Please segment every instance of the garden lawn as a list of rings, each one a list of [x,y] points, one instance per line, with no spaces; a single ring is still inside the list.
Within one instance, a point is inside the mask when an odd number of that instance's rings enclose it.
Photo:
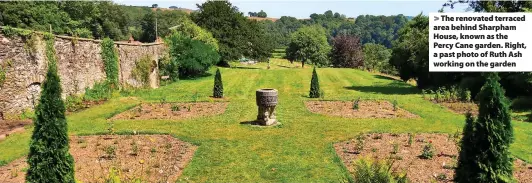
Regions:
[[[184,181],[201,182],[335,182],[348,180],[349,175],[333,149],[333,143],[353,138],[359,133],[374,132],[406,133],[413,132],[455,133],[462,130],[465,118],[429,101],[422,99],[420,92],[410,85],[382,76],[358,70],[327,68],[317,70],[321,87],[325,92],[324,100],[340,100],[351,101],[357,98],[368,99],[397,100],[399,107],[419,116],[413,119],[354,119],[326,116],[309,112],[305,106],[304,101],[311,100],[308,95],[312,70],[310,64],[300,69],[300,63],[290,64],[287,60],[276,59],[271,62],[272,69],[267,70],[265,63],[229,68],[220,68],[224,85],[224,94],[229,102],[228,107],[223,115],[176,121],[168,120],[122,120],[114,121],[114,129],[119,133],[129,133],[133,131],[140,133],[166,133],[199,146],[191,162],[185,169],[180,179]],[[195,93],[199,94],[198,101],[211,101],[215,69],[213,68],[210,76],[192,80],[183,80],[152,90],[139,90],[125,94],[120,98],[113,99],[104,104],[68,116],[69,131],[71,135],[107,133],[108,123],[107,118],[129,109],[142,102],[159,102],[164,98],[169,102],[191,102]],[[255,90],[260,88],[276,88],[279,92],[279,101],[277,110],[277,119],[283,124],[273,127],[261,128],[244,123],[256,119]],[[26,132],[13,135],[0,142],[0,162],[10,162],[27,154],[31,132],[31,127]],[[512,154],[530,163],[532,159],[532,123],[514,122],[516,140],[511,149]]]

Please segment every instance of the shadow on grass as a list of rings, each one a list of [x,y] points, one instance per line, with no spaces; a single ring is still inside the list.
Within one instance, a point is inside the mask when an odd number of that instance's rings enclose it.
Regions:
[[[194,80],[203,79],[203,78],[212,76],[214,74],[208,73],[207,72],[196,76],[180,77],[179,79],[182,80]]]
[[[392,77],[380,75],[374,75],[373,74],[374,78],[378,79],[389,80],[396,81],[398,80]]]
[[[278,67],[287,68],[291,68],[289,69],[293,68],[297,68],[298,67],[293,67],[281,65],[277,65]]]
[[[230,67],[233,69],[259,69],[261,68],[249,67],[243,67],[239,66],[237,67]]]
[[[410,87],[399,84],[389,84],[391,85],[375,86],[356,86],[344,87],[345,89],[354,90],[367,93],[371,93],[390,94],[401,94],[399,95],[414,94],[419,93],[417,89],[413,87],[409,86]]]
[[[252,121],[245,121],[239,123],[242,125],[260,125],[258,121],[254,120]]]

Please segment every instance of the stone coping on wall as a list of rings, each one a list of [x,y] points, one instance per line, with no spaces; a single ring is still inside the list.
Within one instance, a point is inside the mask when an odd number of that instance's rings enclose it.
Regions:
[[[141,46],[149,46],[165,44],[163,42],[145,43],[130,43],[122,41],[115,41],[114,44],[117,45],[122,45]],[[61,35],[57,35],[53,34],[55,37],[65,39],[83,41],[90,41],[98,43],[99,43],[103,40],[84,38],[76,37]],[[45,33],[45,32],[30,30],[31,31],[34,33],[41,34],[41,35]],[[14,29],[28,30],[30,29],[27,29],[16,28]],[[2,26],[0,26],[0,30],[2,30],[5,28]]]

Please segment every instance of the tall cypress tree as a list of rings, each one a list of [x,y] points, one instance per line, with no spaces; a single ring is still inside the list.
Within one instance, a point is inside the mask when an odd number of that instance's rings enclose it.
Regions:
[[[462,141],[462,146],[459,159],[458,166],[456,170],[456,182],[513,182],[512,167],[514,162],[510,156],[509,148],[514,139],[508,102],[505,97],[503,90],[498,82],[499,78],[496,73],[487,73],[487,81],[478,94],[479,104],[479,114],[476,122],[469,114],[464,129],[464,135]]]
[[[61,95],[62,90],[60,83],[60,79],[57,73],[57,67],[53,43],[53,39],[47,41],[46,52],[49,64],[46,79],[43,84],[40,100],[36,110],[36,117],[34,120],[34,128],[30,144],[30,151],[28,157],[28,161],[29,167],[27,171],[26,181],[33,183],[49,183],[53,182],[70,183],[75,183],[74,172],[74,160],[69,151],[69,138],[67,132],[67,122],[65,116],[65,107]]]
[[[309,96],[311,98],[319,98],[320,96],[320,92],[319,94],[320,89],[318,77],[315,66],[312,73],[311,86]]]
[[[221,74],[219,69],[217,69],[214,82],[213,93],[213,97],[216,98],[222,98],[223,96],[223,84]]]

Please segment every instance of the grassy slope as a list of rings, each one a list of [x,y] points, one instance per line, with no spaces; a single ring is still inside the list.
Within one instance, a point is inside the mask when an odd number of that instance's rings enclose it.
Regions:
[[[181,178],[198,182],[335,182],[348,179],[342,164],[338,160],[330,144],[352,138],[361,132],[435,132],[452,133],[462,129],[465,117],[454,114],[443,108],[422,99],[417,89],[398,81],[361,71],[349,69],[317,69],[326,100],[352,100],[360,96],[364,99],[374,99],[397,100],[400,107],[423,117],[419,119],[394,119],[390,120],[352,119],[336,117],[329,117],[311,113],[305,108],[303,102],[311,99],[307,98],[311,75],[310,65],[305,68],[289,68],[300,64],[291,65],[287,61],[273,60],[271,64],[272,69],[266,71],[265,64],[250,66],[257,69],[233,68],[221,68],[225,92],[230,101],[228,108],[223,115],[182,121],[115,121],[115,129],[120,132],[136,131],[169,133],[200,146],[195,156],[185,170]],[[138,91],[130,94],[138,99],[127,98],[115,99],[103,105],[68,116],[70,134],[84,134],[105,133],[107,128],[107,118],[118,112],[123,111],[137,104],[142,100],[157,102],[165,95],[168,101],[191,101],[193,93],[197,91],[200,95],[200,100],[207,101],[212,93],[213,76],[192,80],[185,80],[150,91]],[[282,125],[270,128],[262,128],[239,124],[256,118],[255,89],[270,87],[279,89],[279,103],[277,109],[277,116]],[[29,131],[12,136],[0,143],[0,161],[9,161],[27,154],[30,135]],[[530,162],[532,158],[530,147],[532,147],[532,123],[514,122],[516,141],[512,147],[512,152],[517,156]]]

